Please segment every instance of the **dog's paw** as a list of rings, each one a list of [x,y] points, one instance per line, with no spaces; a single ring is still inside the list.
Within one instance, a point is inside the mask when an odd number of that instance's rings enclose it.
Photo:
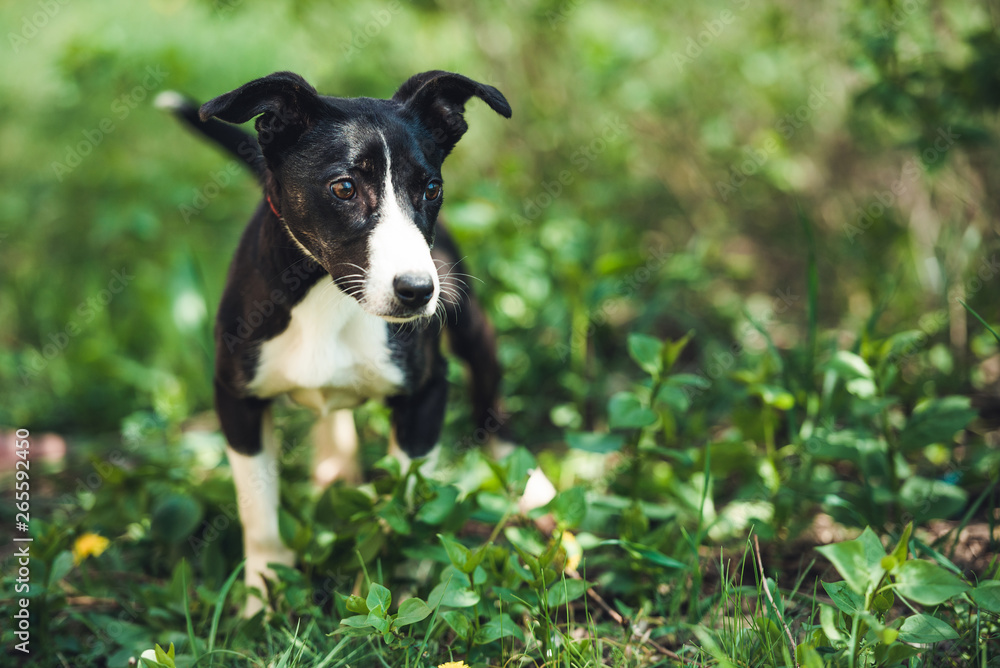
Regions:
[[[267,589],[265,580],[276,580],[277,576],[273,569],[268,566],[273,563],[291,567],[295,566],[295,552],[282,544],[281,546],[262,552],[247,555],[245,567],[245,576],[244,580],[248,591],[247,598],[242,614],[244,618],[250,618],[266,608],[270,610],[265,600]]]

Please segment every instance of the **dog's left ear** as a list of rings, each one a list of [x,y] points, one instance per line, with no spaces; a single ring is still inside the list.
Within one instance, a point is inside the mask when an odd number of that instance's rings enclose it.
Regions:
[[[466,102],[473,96],[478,97],[488,104],[497,113],[507,118],[511,117],[512,111],[505,97],[494,87],[480,83],[458,74],[434,70],[415,75],[400,86],[392,99],[400,103],[420,121],[430,131],[436,145],[442,152],[442,160],[469,128],[463,116]]]

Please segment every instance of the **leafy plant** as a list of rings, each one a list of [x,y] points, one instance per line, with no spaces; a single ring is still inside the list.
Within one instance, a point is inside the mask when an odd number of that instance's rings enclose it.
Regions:
[[[932,609],[958,599],[968,602],[981,601],[979,612],[996,613],[995,582],[990,580],[975,588],[958,576],[952,564],[910,558],[908,547],[913,529],[912,523],[906,526],[894,548],[887,553],[875,533],[869,527],[856,539],[817,548],[829,560],[844,579],[839,582],[821,584],[834,605],[819,604],[820,625],[811,632],[809,642],[798,645],[805,664],[821,665],[820,656],[837,666],[858,666],[885,667],[909,665],[909,660],[925,651],[920,648],[960,638],[958,632],[939,615],[918,611],[917,605]],[[901,604],[908,612],[901,614]]]
[[[366,598],[351,595],[344,603],[347,609],[358,614],[341,620],[341,624],[346,627],[342,632],[348,635],[378,635],[389,647],[404,648],[411,646],[416,642],[414,638],[402,635],[401,630],[426,618],[432,613],[432,609],[421,598],[408,598],[400,604],[397,613],[392,615],[388,612],[391,602],[391,592],[381,584],[373,583]]]

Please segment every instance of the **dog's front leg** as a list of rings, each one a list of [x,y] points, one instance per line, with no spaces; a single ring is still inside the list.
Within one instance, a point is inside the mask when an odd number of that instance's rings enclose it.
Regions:
[[[433,363],[435,367],[430,379],[416,391],[410,394],[393,396],[386,401],[392,412],[393,435],[390,440],[390,453],[399,459],[405,473],[412,458],[424,457],[432,453],[439,440],[444,420],[448,391],[448,385],[446,375],[446,363],[442,357],[437,356]]]
[[[266,408],[262,417],[263,447],[259,453],[251,456],[241,454],[229,447],[228,454],[237,495],[240,518],[243,526],[245,563],[245,581],[248,589],[257,588],[260,592],[259,596],[249,593],[243,616],[251,617],[264,607],[266,592],[264,578],[275,579],[274,571],[268,566],[271,562],[293,567],[296,554],[282,543],[278,526],[280,463],[279,458],[280,448],[274,433],[270,408]]]
[[[243,528],[245,564],[245,581],[249,591],[244,616],[251,617],[264,607],[266,594],[264,578],[275,578],[274,571],[268,567],[269,562],[293,566],[295,561],[295,553],[282,543],[278,526],[280,468],[280,445],[275,434],[270,402],[252,398],[239,398],[234,396],[220,383],[216,382],[216,404],[223,430],[229,443],[227,452],[235,486],[240,517]],[[259,596],[253,593],[254,589],[259,590]]]

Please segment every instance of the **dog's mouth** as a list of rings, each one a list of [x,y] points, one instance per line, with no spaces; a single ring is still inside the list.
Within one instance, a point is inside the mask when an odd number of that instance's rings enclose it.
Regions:
[[[397,316],[385,314],[372,313],[375,315],[390,323],[399,324],[403,324],[426,319],[431,317],[433,313],[418,314],[407,316]]]
[[[365,311],[382,319],[390,323],[401,324],[418,321],[430,318],[436,314],[436,304],[432,303],[418,309],[409,309],[396,304],[389,308],[373,308],[371,304],[362,299],[358,299],[360,305]]]

